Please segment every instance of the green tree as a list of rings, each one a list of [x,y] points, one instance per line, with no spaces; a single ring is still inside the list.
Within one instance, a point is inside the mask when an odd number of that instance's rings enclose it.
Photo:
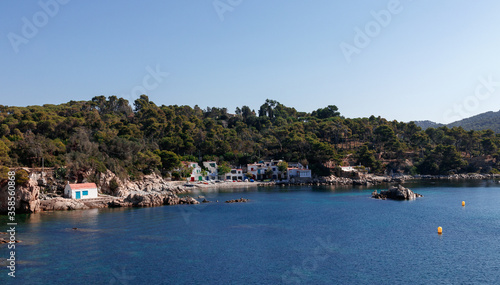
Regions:
[[[320,119],[325,119],[329,118],[336,117],[340,116],[340,112],[338,112],[338,107],[334,105],[330,105],[325,108],[321,108],[316,110],[317,111],[313,111],[311,115]]]
[[[0,141],[0,165],[8,165],[10,162],[9,152],[10,150],[8,146],[1,140]]]
[[[158,153],[161,159],[162,170],[167,171],[167,172],[179,167],[180,165],[180,159],[176,153],[169,151],[163,150]]]
[[[162,164],[161,161],[161,157],[155,153],[149,150],[148,150],[144,152],[139,152],[138,155],[137,160],[135,164],[138,170],[143,172],[145,174],[149,174],[153,172],[155,170]]]
[[[421,174],[434,174],[432,175],[443,174],[458,173],[462,167],[466,166],[467,164],[461,157],[457,151],[454,146],[446,145],[438,145],[432,150],[427,152],[425,157],[422,162],[418,164],[417,168]]]
[[[8,177],[9,179],[8,172],[11,170],[8,167],[4,166],[0,166],[0,182],[7,180],[8,180]]]
[[[481,140],[481,146],[484,154],[487,155],[491,155],[497,152],[497,146],[491,138],[485,138]],[[0,154],[1,152],[1,144],[0,146]]]
[[[218,172],[221,176],[225,177],[225,174],[230,172],[231,170],[230,164],[225,161],[218,165]]]
[[[274,173],[272,169],[271,168],[267,168],[265,172],[265,174],[268,179],[272,178],[273,173]]]
[[[281,161],[283,162],[279,162],[277,166],[278,166],[278,170],[283,173],[287,173],[286,172],[288,169],[288,163],[285,161]]]
[[[249,171],[244,175],[250,179],[255,179],[255,175],[251,172]]]
[[[368,146],[364,145],[358,150],[358,151],[356,155],[357,161],[357,163],[370,168],[372,172],[377,172],[381,171],[381,166],[382,166],[381,162],[377,159],[375,155],[375,151],[371,150],[368,149]]]
[[[15,181],[17,185],[24,185],[28,183],[29,181],[29,175],[27,171],[23,169],[19,169],[21,170],[17,170],[15,174]]]

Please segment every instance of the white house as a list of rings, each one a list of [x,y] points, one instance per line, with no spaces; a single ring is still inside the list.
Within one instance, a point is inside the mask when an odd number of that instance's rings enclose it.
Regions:
[[[202,171],[201,167],[195,162],[182,162],[183,166],[187,168],[191,168],[191,174],[189,179],[188,180],[193,182],[196,181],[202,181],[203,179],[203,177],[201,173]]]
[[[98,192],[97,187],[95,183],[85,183],[69,184],[69,181],[68,183],[65,187],[64,192],[65,197],[73,199],[85,199],[98,198]]]
[[[231,169],[230,173],[227,173],[226,176],[226,180],[238,181],[238,180],[242,181],[243,179],[243,170],[241,169]]]
[[[311,170],[307,168],[309,167],[304,168],[300,168],[294,167],[290,168],[290,166],[287,170],[287,173],[288,179],[294,178],[295,180],[299,180],[310,179],[312,175]]]
[[[218,176],[217,163],[214,161],[205,161],[204,160],[203,165],[208,171],[208,173],[207,178],[211,180],[217,180]]]
[[[248,164],[247,167],[247,172],[252,173],[255,177],[257,180],[261,180],[265,178],[277,180],[275,179],[281,179],[282,177],[282,173],[281,173],[278,168],[278,164],[283,161],[281,160],[273,160],[269,161],[261,161],[258,163]],[[273,172],[270,176],[266,175],[266,171],[269,169]]]
[[[341,171],[348,172],[352,172],[357,171],[353,166],[340,166],[341,170]]]
[[[264,163],[255,163],[251,164],[248,164],[247,167],[247,172],[251,173],[257,180],[262,180],[264,175],[267,168]]]

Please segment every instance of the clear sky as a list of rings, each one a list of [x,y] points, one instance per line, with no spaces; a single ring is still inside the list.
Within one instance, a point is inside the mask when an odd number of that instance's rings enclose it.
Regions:
[[[132,103],[143,90],[155,104],[227,107],[231,113],[238,106],[247,105],[256,110],[268,97],[304,112],[334,104],[345,117],[366,117],[372,115],[404,121],[428,119],[439,122],[448,122],[487,111],[499,111],[500,104],[500,2],[492,0],[478,1],[443,0],[439,1],[381,0],[348,1],[248,0],[116,1],[47,0],[29,1],[4,0],[0,2],[0,72],[1,104],[19,106],[65,103],[71,100],[88,100],[99,95],[124,97]]]

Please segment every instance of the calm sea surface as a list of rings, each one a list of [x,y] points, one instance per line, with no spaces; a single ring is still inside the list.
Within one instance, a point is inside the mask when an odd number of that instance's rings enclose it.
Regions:
[[[18,262],[15,280],[9,277],[5,268],[0,269],[0,284],[281,284],[460,284],[500,284],[500,184],[485,181],[473,183],[416,183],[404,185],[425,196],[415,201],[383,201],[369,198],[373,188],[298,187],[240,189],[229,192],[203,194],[210,200],[219,200],[219,203],[141,208],[111,209],[44,213],[18,216],[17,237],[24,242],[17,245],[16,254]],[[242,197],[250,199],[248,203],[224,204],[223,201]],[[4,215],[0,219],[0,232],[7,231],[6,220]],[[0,258],[8,258],[8,248],[0,246]],[[443,227],[443,235],[437,235],[437,226]]]

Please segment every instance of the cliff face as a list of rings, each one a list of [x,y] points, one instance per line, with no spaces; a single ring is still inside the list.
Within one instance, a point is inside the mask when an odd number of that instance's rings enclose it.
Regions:
[[[16,213],[32,213],[36,212],[40,210],[40,199],[39,201],[40,188],[35,180],[30,179],[26,185],[18,185],[16,188],[16,203],[15,207],[16,209]],[[1,184],[0,193],[0,213],[7,213],[8,207],[8,197],[9,197],[7,181]]]
[[[101,193],[107,194],[118,197],[126,197],[135,192],[170,192],[176,194],[184,191],[180,187],[176,187],[175,183],[167,182],[160,176],[154,173],[149,175],[146,175],[141,179],[137,181],[133,181],[127,180],[123,181],[117,177],[114,173],[108,170],[104,173],[100,173],[98,185],[99,185]],[[185,183],[182,181],[177,184],[181,185]]]
[[[121,180],[112,172],[108,170],[107,172],[99,174],[97,183],[100,188],[100,192],[112,196],[90,201],[68,199],[61,197],[52,198],[48,195],[40,195],[40,188],[36,179],[30,179],[26,185],[21,185],[16,187],[16,213],[32,213],[40,211],[69,210],[75,210],[95,208],[116,207],[148,207],[166,205],[189,204],[195,204],[200,203],[195,199],[188,197],[179,198],[176,194],[188,191],[181,185],[185,182],[168,182],[160,176],[156,174],[148,175],[137,181]],[[0,214],[6,214],[8,209],[8,189],[7,180],[0,185]],[[83,178],[87,179],[93,171],[89,171]],[[58,188],[63,188],[65,184],[60,184]]]

